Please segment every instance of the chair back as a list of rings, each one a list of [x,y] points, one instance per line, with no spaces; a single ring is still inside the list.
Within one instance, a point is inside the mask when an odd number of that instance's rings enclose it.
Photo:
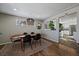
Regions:
[[[36,34],[33,32],[31,32],[31,34]]]
[[[23,38],[24,40],[25,41],[31,41],[31,35],[27,35]]]
[[[27,35],[27,32],[24,32],[23,35]]]
[[[41,39],[41,34],[36,34],[36,39],[38,39],[36,40]]]

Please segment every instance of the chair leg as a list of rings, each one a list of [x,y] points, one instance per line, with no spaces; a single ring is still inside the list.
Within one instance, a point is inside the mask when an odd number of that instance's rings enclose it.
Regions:
[[[31,44],[31,49],[33,49],[32,46]]]
[[[35,47],[36,49],[36,40],[34,40]]]
[[[23,52],[25,49],[25,44],[23,43],[21,43],[21,48]]]
[[[33,49],[32,46],[32,42],[30,42],[29,45],[31,45],[31,49]]]
[[[39,41],[41,46],[41,39]]]
[[[13,41],[12,43],[12,48],[16,47],[15,46],[15,43]]]

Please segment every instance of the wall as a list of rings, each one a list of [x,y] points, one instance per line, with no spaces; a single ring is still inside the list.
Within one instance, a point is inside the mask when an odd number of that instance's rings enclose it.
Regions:
[[[77,23],[76,27],[77,31],[75,32],[74,33],[74,38],[78,44],[79,42],[79,13],[78,11],[77,18]]]
[[[45,38],[49,39],[50,40],[55,42],[59,42],[59,22],[57,18],[55,21],[55,27],[56,25],[55,29],[57,30],[52,30],[43,28],[42,32]],[[53,19],[46,19],[49,20],[44,22],[45,25],[48,21],[52,20]],[[44,28],[44,25],[43,26]]]
[[[40,30],[37,30],[36,26],[38,22],[42,23],[42,22],[35,20],[34,26],[29,26],[27,25],[22,27],[18,26],[16,26],[16,20],[18,19],[23,20],[27,19],[25,18],[13,16],[2,14],[0,14],[0,33],[2,33],[0,36],[0,43],[10,42],[10,39],[9,39],[11,35],[17,34],[25,32],[29,33],[33,31],[33,32],[38,33],[36,32],[40,32]]]
[[[65,15],[63,18],[62,16],[59,22],[62,23],[65,29],[70,27],[68,26],[71,25],[76,25],[77,23],[77,18],[76,14],[73,14],[69,15]]]
[[[70,35],[74,33],[72,32],[71,31],[70,25],[71,27],[71,25],[76,26],[77,24],[77,18],[76,14],[73,14],[69,15],[65,15],[64,17],[60,17],[62,18],[58,21],[63,24],[64,29],[68,29],[63,31],[61,33],[62,36],[63,34]],[[74,26],[73,30],[75,28]]]
[[[52,20],[57,18],[59,19],[62,17],[67,13],[67,14],[74,14],[74,13],[79,13],[79,6],[76,7],[75,8],[70,9],[59,14],[54,16],[52,16],[45,20],[46,23],[47,21]],[[52,40],[52,41],[58,42],[59,41],[59,31],[58,30],[60,29],[58,28],[59,25],[57,24],[57,31],[56,31],[58,33],[53,32],[49,30],[43,30],[44,33],[43,34],[45,34],[45,37],[49,37],[49,40]],[[77,32],[76,33],[74,33],[74,38],[78,44],[79,43],[79,15],[78,14],[77,25],[76,24],[77,28],[76,29],[77,29]],[[60,23],[57,21],[57,23]],[[54,35],[57,35],[57,36]],[[49,32],[51,32],[49,33]],[[49,35],[51,35],[49,36]],[[56,38],[56,37],[58,37]],[[43,26],[44,27],[44,26]],[[47,34],[46,34],[47,33]],[[51,34],[50,33],[51,33]],[[51,37],[50,37],[51,36]]]

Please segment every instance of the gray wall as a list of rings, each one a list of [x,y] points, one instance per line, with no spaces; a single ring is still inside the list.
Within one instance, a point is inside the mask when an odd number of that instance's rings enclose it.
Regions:
[[[35,20],[34,26],[30,26],[28,25],[21,27],[20,26],[16,26],[16,20],[18,19],[23,20],[27,18],[25,18],[13,16],[2,14],[0,14],[0,33],[3,33],[1,34],[0,35],[0,43],[10,42],[10,39],[9,39],[11,35],[17,34],[25,32],[29,32],[27,33],[33,32],[31,31],[38,33],[36,32],[40,32],[40,30],[37,30],[36,26],[38,22],[42,23],[42,22]]]

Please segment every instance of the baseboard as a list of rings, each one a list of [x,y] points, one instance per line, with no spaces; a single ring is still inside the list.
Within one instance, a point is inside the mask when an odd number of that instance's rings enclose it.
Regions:
[[[56,42],[43,37],[43,39],[44,39],[50,42],[54,43],[59,44],[59,41],[58,43]]]
[[[59,44],[59,41],[58,43],[50,40],[46,38],[43,37],[43,39],[53,43],[55,43]],[[5,43],[1,43],[0,45],[3,45],[13,43],[11,42],[7,42]]]
[[[11,42],[7,42],[5,43],[1,43],[0,45],[3,45],[13,43]]]

